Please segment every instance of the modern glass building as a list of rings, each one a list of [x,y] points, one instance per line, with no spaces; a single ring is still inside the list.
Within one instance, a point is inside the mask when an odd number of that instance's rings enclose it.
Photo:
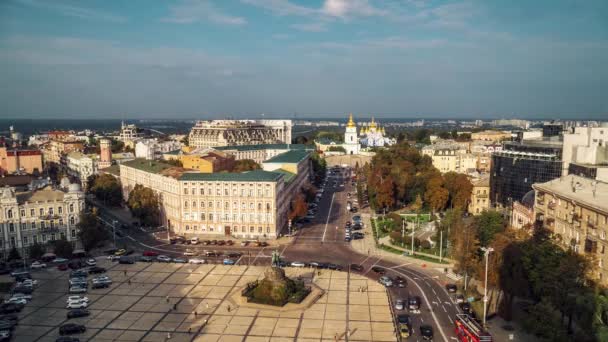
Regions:
[[[562,168],[562,141],[558,139],[551,139],[525,140],[521,142],[510,142],[504,143],[502,151],[493,153],[492,158],[492,166],[490,178],[490,191],[491,201],[499,206],[509,206],[516,201],[521,201],[524,195],[532,189],[532,184],[546,182],[561,176]]]

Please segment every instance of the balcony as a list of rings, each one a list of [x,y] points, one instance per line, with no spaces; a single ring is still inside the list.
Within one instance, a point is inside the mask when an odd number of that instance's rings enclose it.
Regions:
[[[489,196],[486,192],[485,194],[481,193],[483,194],[477,194],[476,197],[481,199],[486,198],[490,197]]]
[[[593,220],[588,220],[587,223],[587,227],[594,229],[598,228],[597,227],[597,222]]]
[[[47,214],[45,215],[40,215],[39,218],[41,220],[53,220],[61,218],[62,217],[56,214]]]
[[[544,200],[543,198],[539,198],[539,200],[538,198],[536,202],[537,204],[538,205],[542,205],[540,206],[544,205]]]
[[[552,201],[548,203],[548,207],[550,210],[554,210],[556,206],[556,202]]]

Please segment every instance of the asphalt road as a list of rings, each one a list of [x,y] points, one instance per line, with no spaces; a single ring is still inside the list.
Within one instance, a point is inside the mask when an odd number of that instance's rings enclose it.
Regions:
[[[364,268],[363,275],[376,280],[381,276],[370,270],[374,265],[387,269],[386,275],[393,278],[400,276],[407,280],[407,286],[403,288],[392,287],[388,289],[392,306],[397,298],[406,300],[411,296],[419,296],[422,300],[420,313],[409,313],[407,309],[403,311],[396,311],[395,315],[404,313],[409,314],[412,319],[414,334],[408,341],[421,341],[419,327],[424,324],[432,326],[434,331],[434,341],[451,341],[456,339],[453,329],[453,321],[460,310],[435,274],[410,264],[404,259],[404,264],[398,264],[374,255],[367,255],[359,253],[352,248],[349,242],[344,241],[345,231],[345,223],[354,216],[346,210],[349,192],[355,197],[354,191],[349,182],[344,182],[344,187],[341,186],[344,176],[332,176],[328,179],[326,189],[318,205],[319,209],[313,221],[298,231],[290,244],[278,246],[282,258],[288,261],[300,261],[308,263],[314,261],[341,265],[345,271],[349,271],[349,264],[361,264]],[[124,244],[139,251],[154,249],[162,253],[175,256],[180,255],[187,249],[199,251],[235,251],[243,253],[236,263],[243,264],[270,265],[271,254],[275,247],[243,247],[237,244],[232,246],[172,245],[165,240],[157,240],[152,234],[136,229],[124,230],[124,237],[117,239],[119,246]],[[117,218],[102,212],[102,216],[108,223]],[[209,262],[220,263],[224,257],[206,258]],[[166,235],[162,233],[158,235],[166,239]]]

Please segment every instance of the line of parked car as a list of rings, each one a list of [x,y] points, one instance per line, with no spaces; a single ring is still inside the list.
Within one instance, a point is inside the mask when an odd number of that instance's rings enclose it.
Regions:
[[[115,255],[109,255],[107,258],[112,261],[117,261],[122,264],[132,264],[137,261],[142,262],[180,263],[201,264],[208,262],[207,260],[198,255],[212,258],[224,256],[222,263],[226,265],[233,265],[236,263],[236,259],[240,257],[243,253],[237,252],[204,251],[200,253],[192,250],[188,250],[183,254],[192,258],[178,257],[173,257],[159,253],[155,251],[144,251],[141,256],[137,257],[125,256],[125,255],[118,257]]]

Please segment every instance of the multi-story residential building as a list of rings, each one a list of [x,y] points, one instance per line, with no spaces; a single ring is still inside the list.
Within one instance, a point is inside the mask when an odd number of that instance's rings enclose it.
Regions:
[[[490,201],[489,196],[490,190],[488,177],[484,177],[473,182],[473,187],[470,202],[468,208],[468,212],[473,215],[479,215],[485,210],[490,209]]]
[[[71,152],[77,151],[81,152],[84,151],[84,146],[83,142],[79,141],[59,140],[51,140],[48,144],[47,143],[42,151],[44,158],[44,162],[60,163],[63,156]]]
[[[135,154],[136,158],[141,158],[150,160],[157,159],[161,159],[164,153],[172,151],[179,150],[182,146],[181,142],[175,141],[159,141],[156,139],[139,139],[135,145]]]
[[[235,162],[235,157],[215,150],[209,150],[204,153],[198,154],[190,154],[180,155],[178,159],[182,162],[182,166],[187,169],[190,169],[205,173],[211,173],[225,171],[230,171],[234,168]]]
[[[599,180],[608,181],[608,173],[606,167],[608,164],[608,123],[603,123],[598,127],[575,127],[571,133],[565,133],[563,136],[564,140],[563,145],[563,164],[562,173],[565,174],[573,173],[589,177],[590,176]]]
[[[28,149],[15,149],[3,147],[0,147],[0,174],[6,174],[25,173],[30,174],[43,171],[42,158],[42,153],[40,150]]]
[[[476,140],[487,141],[500,142],[502,141],[511,139],[511,134],[512,133],[508,132],[489,130],[485,130],[487,131],[476,132],[471,134],[471,139],[475,141]]]
[[[223,146],[250,145],[267,144],[284,143],[288,144],[291,143],[291,120],[209,120],[207,121],[198,121],[192,129],[189,135],[189,146],[200,148]]]
[[[160,203],[160,214],[159,221],[176,233],[189,236],[229,236],[254,239],[277,238],[286,226],[291,201],[310,176],[309,166],[310,162],[308,157],[301,158],[298,166],[291,168],[295,173],[285,170],[295,159],[295,155],[284,156],[285,160],[269,160],[275,164],[281,164],[281,168],[271,171],[259,170],[240,173],[209,173],[193,172],[158,161],[137,160],[120,164],[120,176],[124,198],[128,198],[130,191],[138,184],[149,187],[159,195]]]
[[[534,210],[535,198],[535,194],[534,190],[531,190],[523,197],[521,201],[517,201],[513,202],[511,213],[511,219],[510,226],[516,229],[521,229],[527,226],[533,225],[535,221]]]
[[[511,206],[513,202],[522,200],[523,196],[532,189],[532,184],[545,182],[560,177],[562,169],[562,142],[558,139],[538,139],[519,142],[510,142],[504,143],[502,151],[493,153],[490,175],[490,198],[493,203],[499,206]]]
[[[605,286],[608,282],[608,252],[606,236],[608,229],[608,183],[601,182],[573,175],[568,175],[547,182],[534,184],[533,187],[536,193],[535,208],[536,220],[554,233],[565,249],[569,248],[590,258],[595,266],[594,273],[597,279]]]
[[[97,155],[86,155],[80,152],[71,152],[67,154],[66,161],[66,168],[69,175],[75,177],[79,179],[82,187],[86,189],[87,185],[87,179],[92,175],[97,174],[98,170],[98,160]]]
[[[451,146],[431,145],[431,148],[424,147],[423,150],[422,155],[429,155],[430,151],[432,153],[431,158],[435,167],[442,173],[450,172],[465,173],[465,174],[476,170],[477,168],[478,157],[475,155],[470,153],[466,153],[466,149],[457,145]]]
[[[80,213],[85,209],[85,195],[78,184],[68,184],[67,179],[61,182],[67,187],[61,189],[48,186],[38,190],[20,192],[14,188],[6,187],[0,190],[0,225],[1,229],[0,240],[0,252],[5,258],[12,247],[18,248],[23,256],[27,251],[27,247],[35,243],[43,243],[64,238],[71,242],[77,239],[77,227]]]
[[[234,156],[236,160],[250,159],[259,164],[273,157],[292,150],[304,150],[311,151],[315,149],[310,146],[302,144],[261,144],[257,145],[226,146],[222,146],[213,148],[227,154]]]

